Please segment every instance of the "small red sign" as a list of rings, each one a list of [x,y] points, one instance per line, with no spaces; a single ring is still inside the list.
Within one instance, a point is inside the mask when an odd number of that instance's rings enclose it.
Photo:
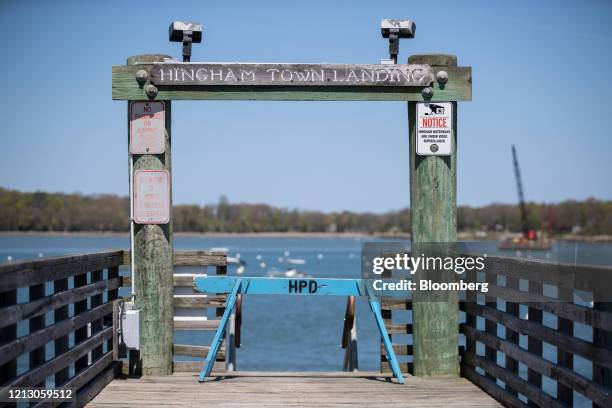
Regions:
[[[163,102],[159,101],[154,101],[144,102],[136,101],[131,103],[130,108],[130,153],[135,154],[162,154],[165,150],[165,106]]]
[[[134,173],[134,192],[133,190],[134,221],[139,224],[165,224],[169,222],[170,216],[170,179],[169,172],[165,170],[136,170]]]

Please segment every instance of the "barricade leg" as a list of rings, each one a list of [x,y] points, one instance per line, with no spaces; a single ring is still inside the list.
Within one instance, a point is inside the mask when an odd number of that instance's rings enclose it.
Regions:
[[[235,306],[237,298],[241,285],[241,278],[237,279],[230,295],[228,296],[225,310],[215,334],[212,344],[199,376],[199,382],[204,382],[205,378],[209,377],[216,359],[216,355],[219,349],[224,337],[229,318]]]

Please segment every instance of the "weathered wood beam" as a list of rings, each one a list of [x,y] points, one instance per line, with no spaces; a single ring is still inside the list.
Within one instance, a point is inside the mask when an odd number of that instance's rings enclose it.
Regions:
[[[416,123],[417,119],[417,102],[408,102],[410,173],[410,195],[412,252],[421,254],[438,248],[441,244],[448,245],[456,242],[457,218],[456,201],[457,175],[457,102],[452,102],[452,119],[451,152],[450,156],[421,156],[416,153],[417,139]],[[458,298],[456,293],[431,293],[416,291],[413,296],[412,308],[414,353],[414,375],[419,376],[432,376],[459,375],[458,334]],[[409,57],[408,62],[427,63],[450,73],[457,64],[456,57],[444,55],[421,55]],[[421,274],[420,279],[427,279],[428,274]],[[438,93],[434,89],[434,99]],[[448,102],[456,98],[447,98]]]
[[[270,72],[260,80],[244,81],[240,75],[233,75],[241,80],[219,81],[217,75],[214,82],[197,80],[194,70],[194,81],[189,80],[191,73],[189,69],[186,81],[161,81],[160,64],[141,64],[125,66],[113,66],[112,71],[112,97],[116,100],[149,100],[146,89],[156,81],[157,94],[152,98],[158,100],[320,100],[420,101],[424,99],[420,93],[424,87],[431,85],[434,90],[433,101],[448,101],[471,100],[471,67],[447,67],[443,69],[448,73],[448,82],[441,87],[436,81],[426,80],[400,81],[390,82],[389,78],[385,81],[369,80],[371,70],[397,70],[397,72],[408,72],[410,65],[355,65],[301,64],[308,69],[301,71],[300,78],[304,79],[304,72],[329,71],[329,76],[323,76],[324,81],[318,81],[319,76],[315,75],[316,80],[300,81],[294,70],[290,70],[295,79],[289,78],[289,74],[285,75],[286,81],[278,80],[272,81]],[[282,70],[287,64],[207,64],[225,68],[225,79],[231,66],[266,66],[266,69],[279,69],[279,74],[274,78],[280,79]],[[136,81],[136,74],[138,70],[146,71],[148,80],[143,83]],[[442,68],[433,66],[426,77],[435,76]],[[183,67],[198,66],[198,64],[172,64],[167,67]],[[341,70],[344,81],[338,81]],[[367,74],[362,74],[362,67],[366,68]],[[334,69],[336,69],[336,81],[334,82]],[[178,77],[183,78],[183,70]],[[352,69],[355,75],[350,74]]]
[[[0,265],[0,292],[7,291],[21,287],[25,287],[40,283],[48,282],[81,274],[91,271],[118,266],[122,264],[123,251],[102,252],[90,254],[55,257],[32,261],[18,262],[4,265]]]
[[[218,266],[227,265],[227,254],[223,252],[207,251],[174,251],[173,256],[173,266]],[[123,251],[122,265],[130,265],[131,259],[130,251]]]
[[[139,357],[143,375],[168,375],[172,374],[173,317],[174,313],[172,296],[173,292],[173,255],[172,232],[172,216],[166,224],[134,224],[133,248],[134,282],[135,291],[134,300],[134,307],[140,311],[140,342]],[[130,181],[134,180],[134,173],[139,170],[166,170],[169,175],[169,190],[168,205],[172,209],[171,146],[171,102],[165,100],[165,151],[160,154],[132,154],[129,150],[130,137],[129,132],[130,102],[127,103],[128,127],[128,158],[133,164],[133,172],[130,176]],[[145,55],[132,58],[128,62],[136,64],[140,61],[150,61]],[[141,95],[130,99],[136,100],[149,99]]]

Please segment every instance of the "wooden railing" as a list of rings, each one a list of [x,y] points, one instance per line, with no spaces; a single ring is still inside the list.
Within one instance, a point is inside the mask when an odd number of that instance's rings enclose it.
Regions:
[[[214,271],[218,275],[227,275],[227,254],[223,252],[203,251],[175,251],[173,256],[174,270],[174,307],[175,311],[174,324],[175,331],[214,331],[218,327],[219,321],[225,309],[226,295],[211,295],[193,291],[193,278],[198,275],[209,274]],[[200,371],[202,367],[202,362],[211,347],[192,344],[174,344],[174,355],[178,357],[173,363],[175,372],[193,372]],[[236,365],[235,357],[234,342],[225,339],[217,356],[217,362],[214,367],[215,372],[235,369]],[[130,255],[129,251],[124,251],[123,265],[130,265]],[[123,280],[123,286],[131,286],[131,278],[127,275]],[[180,269],[187,267],[197,270],[189,273],[181,273]],[[199,361],[186,361],[181,358],[186,356],[191,357],[198,357]],[[209,309],[214,309],[214,315],[211,319],[207,315]],[[122,369],[125,373],[129,372],[127,361]],[[231,325],[228,331],[228,337],[233,333],[234,329]]]
[[[116,251],[81,255],[68,256],[0,265],[0,383],[3,389],[10,387],[27,387],[70,388],[76,391],[76,405],[80,406],[87,402],[118,374],[119,366],[114,363],[113,348],[113,302],[117,297],[121,281],[119,270],[122,260],[123,251]],[[51,342],[52,347],[44,347]]]
[[[545,406],[562,407],[591,401],[594,406],[612,407],[612,315],[609,303],[598,302],[598,300],[610,301],[610,297],[603,297],[600,288],[612,292],[612,286],[600,287],[611,277],[612,269],[593,267],[565,265],[515,259],[488,257],[485,272],[468,278],[489,283],[489,291],[483,295],[469,295],[461,306],[466,315],[465,323],[459,326],[467,341],[461,357],[462,374],[507,406]],[[574,301],[576,295],[594,299],[592,306],[585,302]]]

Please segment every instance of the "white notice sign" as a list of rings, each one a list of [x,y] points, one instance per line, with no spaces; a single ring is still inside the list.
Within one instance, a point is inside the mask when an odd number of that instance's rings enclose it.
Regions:
[[[139,224],[164,224],[169,222],[170,216],[170,180],[168,171],[164,170],[136,170],[134,173],[133,201],[134,211],[134,221]]]
[[[453,124],[452,103],[448,102],[422,102],[417,103],[416,146],[416,153],[419,155],[450,155],[452,150],[452,130]]]
[[[130,106],[130,153],[135,154],[162,154],[165,150],[165,106],[163,102],[159,101],[151,101],[147,102],[132,102]]]

